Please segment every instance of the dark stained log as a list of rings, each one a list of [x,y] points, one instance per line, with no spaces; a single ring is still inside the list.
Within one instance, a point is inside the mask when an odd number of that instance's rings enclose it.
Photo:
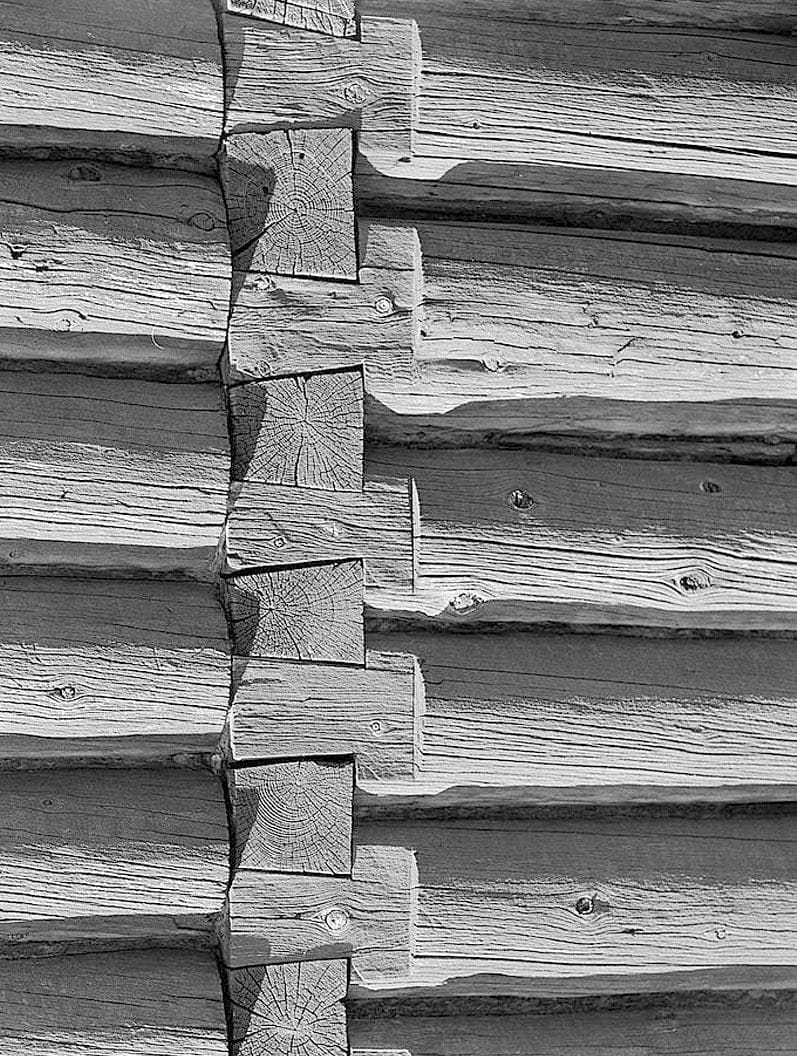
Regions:
[[[344,37],[355,36],[357,29],[355,15],[355,0],[227,0],[227,10],[233,13],[284,25],[297,27],[321,33]]]
[[[0,337],[0,365],[18,369],[21,362],[37,368],[57,364],[86,372],[162,377],[168,380],[216,380],[217,363],[224,345],[230,292],[230,259],[223,197],[216,181],[192,174],[109,165],[92,159],[41,163],[0,161]],[[20,5],[0,4],[21,12]]]

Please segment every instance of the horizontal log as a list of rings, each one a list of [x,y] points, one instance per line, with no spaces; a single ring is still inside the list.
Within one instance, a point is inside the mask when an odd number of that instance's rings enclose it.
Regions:
[[[65,151],[94,152],[106,157],[129,157],[148,164],[166,164],[212,171],[222,129],[223,101],[222,58],[213,9],[208,0],[166,0],[158,5],[156,18],[146,0],[134,0],[122,6],[112,2],[87,5],[84,0],[62,0],[55,11],[43,0],[30,0],[24,4],[4,0],[0,8],[1,37],[0,151],[28,152]]]
[[[95,1056],[99,1054],[124,1053],[128,1056],[152,1056],[157,1053],[173,1053],[182,1056],[225,1056],[228,1050],[221,982],[215,960],[210,952],[160,951],[148,950],[0,962],[0,999],[4,1008],[0,1032],[4,1052],[36,1056]]]
[[[6,957],[152,947],[201,947],[209,945],[216,916],[222,908],[228,872],[229,854],[226,813],[222,785],[212,774],[185,770],[116,770],[96,769],[7,774],[0,780],[0,949]]]
[[[797,553],[793,528],[794,480],[787,469],[585,458],[506,451],[411,451],[395,447],[370,450],[365,473],[407,475],[415,479],[420,499],[419,572],[415,593],[367,588],[366,602],[371,615],[431,620],[438,624],[543,623],[642,625],[686,629],[790,630],[797,626]]]
[[[35,367],[55,363],[91,372],[137,374],[181,380],[213,380],[224,343],[230,292],[230,257],[224,204],[218,184],[209,178],[183,173],[116,166],[93,161],[0,162],[0,277],[2,284],[0,303],[1,364],[19,367],[20,360]],[[2,4],[2,8],[23,11],[19,5]]]
[[[603,820],[438,822],[357,826],[354,841],[415,848],[419,882],[411,981],[388,991],[396,998],[489,996],[566,997],[720,989],[793,988],[797,976],[793,817],[743,817],[695,820],[664,818]],[[349,997],[368,999],[387,992],[386,987],[353,982]]]
[[[105,766],[187,761],[215,750],[226,720],[230,686],[230,662],[224,614],[210,587],[190,584],[96,579],[13,577],[0,580],[0,767],[7,769],[104,761]]]
[[[613,1056],[620,1052],[637,1052],[652,1056],[692,1056],[697,1045],[702,1056],[724,1056],[733,1051],[754,1052],[760,1056],[781,1056],[784,1047],[797,1042],[797,1011],[787,1003],[762,1002],[736,1008],[688,1006],[640,1011],[619,1011],[548,1015],[531,1014],[509,1015],[398,1016],[374,1019],[349,1016],[349,1031],[353,1056],[482,1056],[486,1051],[495,1056]]]
[[[122,575],[172,574],[211,579],[227,507],[230,464],[222,395],[217,386],[178,385],[74,375],[4,372],[0,377],[0,571],[46,574],[59,572]]]
[[[424,675],[425,706],[415,778],[410,781],[377,781],[365,773],[358,782],[358,811],[464,809],[562,804],[626,805],[635,803],[791,801],[797,798],[797,694],[794,687],[794,642],[757,639],[650,639],[589,635],[570,636],[522,633],[493,635],[417,633],[368,634],[369,647],[417,655]]]

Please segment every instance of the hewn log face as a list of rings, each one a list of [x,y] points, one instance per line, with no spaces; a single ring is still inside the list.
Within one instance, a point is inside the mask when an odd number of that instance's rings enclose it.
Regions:
[[[18,367],[21,361],[35,366],[56,363],[99,373],[139,374],[178,380],[215,380],[217,363],[224,344],[230,292],[230,259],[223,199],[216,181],[192,174],[122,167],[91,161],[36,162],[0,162],[0,337],[0,364]]]
[[[0,1043],[7,1056],[152,1056],[169,1053],[184,1056],[225,1056],[228,1052],[221,984],[215,960],[210,952],[164,951],[147,950],[11,961],[0,959],[0,1002],[4,1010],[0,1026]]]
[[[221,783],[208,772],[169,770],[113,770],[95,769],[6,774],[0,783],[0,896],[0,947],[7,956],[155,946],[200,946],[208,944],[216,915],[222,909],[229,859],[226,811]]]
[[[321,33],[344,37],[355,36],[357,29],[355,15],[355,0],[227,0],[227,9],[233,13],[284,25],[297,27]]]
[[[222,130],[223,102],[222,58],[212,5],[208,0],[161,0],[155,14],[150,4],[137,0],[121,5],[111,2],[87,4],[84,0],[60,0],[56,9],[43,0],[29,0],[25,3],[3,2],[0,6],[1,36],[0,59],[0,152],[95,151],[104,156],[132,155],[150,164],[166,163],[211,170]]]
[[[202,579],[212,578],[226,509],[230,462],[222,396],[217,387],[167,384],[76,375],[3,372],[0,381],[0,571],[45,574],[59,572],[117,575],[177,574]]]
[[[226,720],[230,684],[229,649],[223,612],[209,587],[176,583],[62,578],[12,577],[0,579],[0,761],[4,768],[69,765],[101,759],[108,765],[126,765],[182,759],[214,750]]]
[[[426,693],[421,744],[414,781],[377,781],[364,774],[357,784],[360,810],[464,808],[542,804],[608,804],[793,800],[797,792],[797,695],[794,684],[794,645],[793,641],[654,639],[586,635],[570,636],[521,633],[450,635],[433,632],[368,634],[370,648],[416,654],[421,662]]]
[[[419,573],[414,594],[368,588],[365,601],[373,614],[416,617],[454,624],[493,622],[651,625],[660,627],[788,630],[797,626],[797,553],[793,528],[794,484],[790,470],[692,463],[668,463],[571,457],[506,451],[465,450],[437,452],[374,448],[366,464],[366,474],[411,474],[420,495]]]
[[[793,818],[784,816],[692,820],[673,818],[537,821],[479,820],[357,826],[354,841],[412,847],[416,852],[419,884],[411,978],[400,994],[448,997],[478,995],[542,997],[767,987],[794,987],[797,976]],[[349,996],[363,999],[385,989],[377,983],[367,987],[354,980]]]

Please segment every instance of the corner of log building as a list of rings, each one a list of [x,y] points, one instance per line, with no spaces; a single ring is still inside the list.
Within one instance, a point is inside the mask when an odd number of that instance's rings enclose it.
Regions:
[[[797,0],[462,0],[26,0],[0,0],[0,1046],[7,1056],[686,1056],[776,1056],[797,1050],[797,534]]]

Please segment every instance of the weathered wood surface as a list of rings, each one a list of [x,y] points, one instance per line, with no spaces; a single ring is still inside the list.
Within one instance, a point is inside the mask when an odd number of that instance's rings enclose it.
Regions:
[[[400,991],[407,996],[568,996],[694,990],[793,987],[797,977],[795,891],[795,827],[791,815],[693,820],[668,818],[602,820],[441,822],[357,826],[354,841],[413,847],[417,857],[419,884],[411,980]],[[352,982],[351,998],[372,996],[383,987]]]
[[[279,378],[232,387],[228,392],[233,453],[233,479],[331,490],[361,490],[363,483],[363,373],[357,370]]]
[[[0,275],[2,294],[0,301],[1,365],[56,363],[99,373],[143,374],[181,380],[216,380],[216,365],[224,345],[231,270],[224,203],[217,182],[200,176],[74,160],[42,163],[7,161],[0,163]],[[4,3],[2,9],[24,10],[20,5]]]
[[[364,663],[363,600],[363,574],[361,561],[353,560],[233,576],[226,580],[226,593],[229,618],[236,654],[246,656],[360,664]]]
[[[225,1056],[228,1052],[221,982],[214,957],[208,952],[148,950],[0,962],[0,1002],[4,1010],[0,1026],[0,1043],[5,1056],[162,1056],[167,1053],[183,1056]]]
[[[227,205],[230,242],[235,270],[351,280],[357,278],[357,269],[352,180],[352,132],[346,129],[318,128],[240,134],[229,137],[221,163],[221,175]]]
[[[789,469],[585,458],[513,451],[414,451],[378,447],[370,450],[365,474],[411,475],[417,484],[421,516],[417,586],[413,594],[369,587],[365,598],[371,614],[430,619],[443,624],[477,624],[485,622],[648,625],[684,629],[788,630],[797,627],[797,540],[794,533],[794,476]]]
[[[221,911],[228,874],[229,854],[226,813],[222,785],[212,774],[186,770],[85,770],[5,774],[0,782],[0,950],[6,956],[163,946],[201,946],[208,945],[216,914]]]
[[[797,1046],[797,1014],[791,1002],[780,1005],[772,1002],[734,1008],[690,1007],[660,1008],[643,1011],[617,1011],[550,1015],[532,1014],[506,1015],[405,1016],[370,1019],[349,1016],[349,1032],[353,1056],[485,1056],[606,1056],[631,1053],[647,1056],[692,1056],[698,1050],[702,1056],[727,1056],[731,1052],[748,1053],[758,1056],[780,1056]]]
[[[415,554],[413,524],[417,505],[411,481],[369,479],[362,491],[338,492],[246,481],[236,497],[226,529],[226,567],[231,572],[323,562],[365,560],[365,585],[411,590],[415,572]]]
[[[235,14],[249,16],[253,18],[342,37],[353,36],[357,33],[355,0],[227,0],[227,10]],[[229,18],[225,26],[235,21]]]
[[[310,756],[356,756],[357,776],[381,779],[412,776],[418,756],[418,739],[423,710],[422,684],[415,658],[399,654],[368,652],[365,668],[319,664],[300,664],[250,659],[236,686],[230,716],[230,749],[235,762]]]
[[[6,769],[103,761],[107,765],[189,761],[214,750],[225,724],[230,690],[230,662],[224,614],[210,587],[191,584],[96,579],[9,577],[0,579],[0,766]]]
[[[373,981],[408,978],[410,970],[415,891],[417,877],[413,853],[403,847],[358,845],[351,878],[341,877],[279,874],[240,869],[234,874],[229,896],[230,933],[224,948],[225,962],[234,968],[252,964],[277,963],[352,957],[352,978]]]
[[[226,512],[230,462],[222,395],[217,386],[175,385],[143,381],[5,371],[0,378],[0,571],[46,574],[50,572],[133,575],[170,573],[205,579],[211,578]]]
[[[228,16],[224,21],[224,39],[227,106],[224,123],[227,133],[322,125],[357,129],[359,149],[392,161],[408,160],[412,153],[420,69],[420,43],[416,23],[392,18],[361,20],[358,39],[343,39],[306,31],[276,32],[273,25]]]
[[[619,804],[665,802],[791,801],[797,798],[797,701],[793,642],[765,640],[674,640],[582,635],[577,637],[539,634],[461,635],[420,632],[368,635],[371,648],[415,654],[420,658],[426,695],[421,744],[413,782],[379,781],[363,776],[357,783],[360,810],[437,808],[473,809],[482,806],[519,806],[535,804]]]
[[[339,760],[304,759],[229,770],[228,775],[234,834],[235,868],[291,873],[347,875],[351,872],[352,842],[352,803],[354,772],[353,763]]]
[[[348,973],[347,961],[341,960],[262,966],[228,972],[232,1010],[232,1056],[294,1056],[298,1053],[314,1056],[348,1056],[346,1012],[343,1002],[346,993]]]
[[[132,0],[125,4],[61,0],[55,9],[44,0],[4,1],[0,7],[0,84],[0,152],[96,152],[103,156],[128,156],[149,164],[166,164],[211,170],[222,130],[223,104],[222,58],[212,5],[206,0],[162,0],[155,11],[145,0]]]

